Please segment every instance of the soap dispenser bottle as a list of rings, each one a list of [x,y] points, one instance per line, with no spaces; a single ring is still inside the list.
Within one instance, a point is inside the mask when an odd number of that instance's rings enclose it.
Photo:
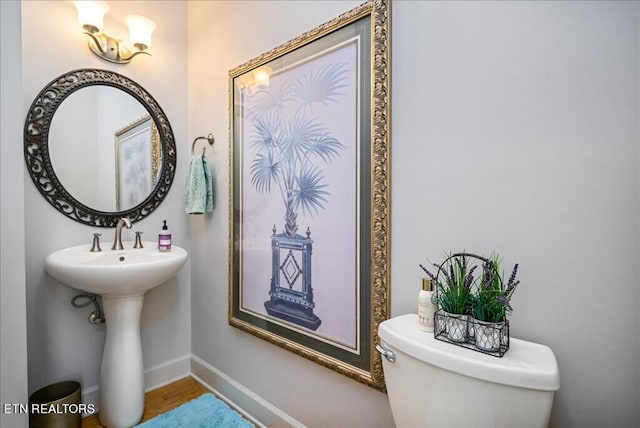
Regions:
[[[433,333],[434,329],[435,313],[437,309],[436,298],[434,291],[434,281],[428,278],[422,278],[422,288],[419,292],[418,301],[418,322],[420,330]]]
[[[168,228],[165,220],[163,220],[163,225],[161,230],[158,236],[158,247],[159,251],[163,252],[167,252],[171,250],[171,233]]]

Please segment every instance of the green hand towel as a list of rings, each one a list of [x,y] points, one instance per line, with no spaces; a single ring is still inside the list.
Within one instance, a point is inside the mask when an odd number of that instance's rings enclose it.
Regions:
[[[200,155],[194,155],[190,161],[188,167],[186,188],[185,203],[185,209],[187,214],[201,214],[213,211],[213,189],[212,176],[207,159]]]
[[[203,167],[205,174],[205,180],[207,184],[206,189],[206,205],[205,212],[212,212],[214,207],[213,181],[213,177],[208,161],[206,157],[203,157]]]

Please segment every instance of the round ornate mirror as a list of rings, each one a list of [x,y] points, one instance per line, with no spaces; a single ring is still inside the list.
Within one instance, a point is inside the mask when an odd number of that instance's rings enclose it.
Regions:
[[[115,72],[95,69],[82,69],[69,72],[50,82],[37,96],[30,107],[24,127],[25,158],[29,172],[35,185],[48,202],[67,217],[84,224],[102,227],[115,227],[119,218],[127,216],[134,222],[140,220],[155,210],[168,193],[174,178],[176,165],[176,150],[174,136],[167,117],[153,97],[137,83]]]

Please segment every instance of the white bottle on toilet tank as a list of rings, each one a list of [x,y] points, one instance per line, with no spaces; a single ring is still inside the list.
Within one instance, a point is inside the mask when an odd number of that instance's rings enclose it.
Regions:
[[[434,319],[437,308],[435,301],[434,284],[432,280],[428,278],[422,278],[422,288],[419,292],[418,301],[418,321],[419,329],[423,331],[430,332],[434,332]]]

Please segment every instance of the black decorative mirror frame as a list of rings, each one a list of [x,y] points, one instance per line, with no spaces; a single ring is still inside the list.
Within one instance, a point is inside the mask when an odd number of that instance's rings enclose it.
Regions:
[[[51,81],[35,98],[28,112],[24,129],[24,151],[27,167],[34,184],[49,203],[65,216],[83,224],[100,227],[115,227],[119,218],[129,217],[132,222],[139,221],[154,211],[165,198],[173,182],[176,166],[176,148],[174,136],[168,119],[155,99],[142,87],[130,79],[112,71],[96,69],[79,69],[64,74]],[[54,114],[62,102],[70,95],[80,89],[99,85],[114,87],[132,96],[143,105],[154,121],[159,134],[161,147],[161,157],[160,176],[151,192],[141,203],[127,210],[112,212],[97,210],[82,203],[73,197],[61,183],[52,166],[49,149],[49,133]]]

